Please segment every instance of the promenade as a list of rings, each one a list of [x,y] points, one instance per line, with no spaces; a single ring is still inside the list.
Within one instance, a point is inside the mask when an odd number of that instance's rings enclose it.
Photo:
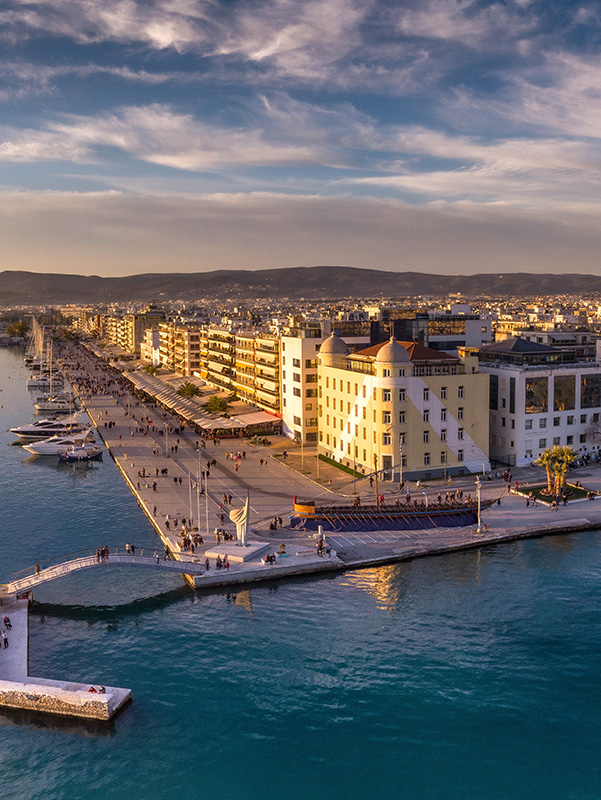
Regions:
[[[483,529],[478,534],[474,526],[462,528],[435,528],[426,530],[341,533],[325,533],[332,550],[330,559],[317,556],[315,536],[289,529],[288,520],[294,496],[323,500],[326,504],[349,503],[355,491],[365,501],[374,495],[366,479],[354,484],[349,475],[323,462],[317,465],[314,455],[301,452],[299,446],[284,437],[272,437],[270,446],[252,444],[248,439],[229,438],[216,442],[202,439],[161,407],[140,402],[127,389],[126,379],[116,375],[96,358],[77,347],[68,356],[79,361],[79,367],[66,370],[96,428],[128,484],[169,552],[177,558],[182,551],[182,523],[199,530],[204,542],[184,555],[202,565],[209,559],[209,570],[188,579],[193,586],[223,585],[319,571],[355,568],[553,533],[601,528],[601,501],[573,501],[555,511],[541,504],[527,508],[524,497],[507,493],[507,485],[501,480],[482,480],[482,500],[501,498],[501,502],[482,512]],[[229,510],[242,507],[249,496],[250,507],[250,544],[255,555],[243,561],[236,560],[237,544],[215,540],[214,529],[224,529],[235,537],[235,525],[229,521]],[[437,480],[420,487],[433,500],[438,491],[461,488],[475,496],[474,476],[454,479],[450,485]],[[601,492],[601,470],[597,465],[577,470],[573,475],[587,487]],[[536,467],[514,471],[513,478],[522,483],[541,482],[544,472]],[[391,502],[399,495],[396,484],[380,483],[380,489]],[[276,558],[276,566],[263,563],[265,555],[277,555],[282,544],[286,549],[286,558]],[[216,554],[228,556],[229,570],[216,570]],[[210,462],[209,478],[201,483],[205,493],[197,491],[198,478]],[[284,524],[271,536],[269,526],[275,517]],[[231,453],[245,453],[234,463]]]

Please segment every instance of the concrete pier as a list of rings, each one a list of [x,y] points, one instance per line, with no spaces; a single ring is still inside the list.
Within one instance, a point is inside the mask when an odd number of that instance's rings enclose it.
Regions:
[[[0,610],[0,616],[9,616],[13,628],[6,630],[9,646],[0,649],[0,707],[35,711],[41,713],[100,720],[108,720],[129,701],[132,692],[128,689],[106,686],[103,692],[98,692],[99,684],[91,683],[84,684],[29,676],[28,661],[28,599],[3,598]],[[96,689],[95,693],[88,692],[91,687]]]

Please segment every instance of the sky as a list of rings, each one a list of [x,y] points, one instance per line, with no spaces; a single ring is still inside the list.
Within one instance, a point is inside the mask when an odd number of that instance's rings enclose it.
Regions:
[[[0,269],[108,275],[325,265],[462,274],[482,272],[601,272],[601,4],[558,0],[489,2],[466,0],[22,0],[4,0],[0,6]]]

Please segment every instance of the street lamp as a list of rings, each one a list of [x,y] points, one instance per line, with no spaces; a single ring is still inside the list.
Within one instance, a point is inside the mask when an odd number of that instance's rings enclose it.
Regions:
[[[481,484],[480,477],[478,476],[476,477],[477,499],[477,527],[476,531],[479,535],[481,532]]]
[[[400,460],[399,465],[400,469],[399,476],[399,491],[402,491],[403,485],[403,436],[401,433],[399,436],[399,444]]]

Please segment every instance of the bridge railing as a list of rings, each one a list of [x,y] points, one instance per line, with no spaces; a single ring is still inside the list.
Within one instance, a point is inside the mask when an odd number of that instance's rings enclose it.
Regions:
[[[65,565],[78,560],[92,558],[97,560],[99,564],[106,563],[107,559],[103,559],[101,555],[101,549],[90,548],[78,550],[50,559],[42,560],[13,574],[10,579],[10,583],[35,576],[46,570]],[[165,550],[161,547],[139,547],[134,545],[128,550],[125,545],[107,546],[109,564],[111,555],[120,555],[120,562],[123,557],[130,558],[144,558],[165,560]],[[199,557],[188,553],[177,553],[176,555],[169,553],[166,558],[198,565]]]

